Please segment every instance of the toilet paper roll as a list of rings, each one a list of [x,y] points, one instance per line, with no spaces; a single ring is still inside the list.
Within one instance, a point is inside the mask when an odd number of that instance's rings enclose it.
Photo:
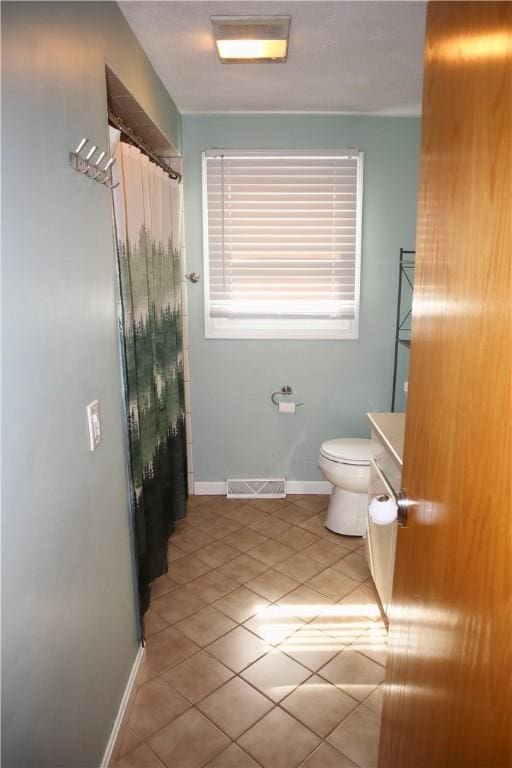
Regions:
[[[384,494],[373,498],[370,503],[369,510],[370,517],[373,522],[379,525],[386,525],[394,522],[397,518],[397,513],[398,509],[395,499],[388,495]]]
[[[278,407],[278,412],[285,414],[295,414],[296,410],[296,402],[279,402]]]

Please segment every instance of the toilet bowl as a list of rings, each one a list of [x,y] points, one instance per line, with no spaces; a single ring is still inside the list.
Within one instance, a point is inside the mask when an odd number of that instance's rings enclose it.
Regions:
[[[370,461],[379,455],[380,447],[370,439],[350,438],[327,440],[321,445],[318,465],[325,478],[333,484],[333,488],[326,516],[325,527],[333,532],[346,535],[365,536],[367,528],[367,514]]]

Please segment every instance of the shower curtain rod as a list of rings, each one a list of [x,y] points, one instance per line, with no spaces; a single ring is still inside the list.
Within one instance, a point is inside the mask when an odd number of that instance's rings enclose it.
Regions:
[[[108,121],[121,132],[128,140],[134,144],[144,153],[167,174],[174,180],[182,181],[182,175],[173,169],[159,157],[153,153],[140,137],[120,118],[108,108]]]

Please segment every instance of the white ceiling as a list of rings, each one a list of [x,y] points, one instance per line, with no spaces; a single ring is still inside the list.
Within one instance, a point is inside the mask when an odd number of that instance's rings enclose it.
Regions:
[[[191,0],[183,1],[128,0],[118,4],[167,89],[182,112],[339,112],[396,115],[416,115],[420,113],[423,45],[426,3],[409,0],[372,1],[274,0],[252,0],[235,2]],[[209,19],[214,14],[236,15],[265,14],[288,14],[292,16],[288,62],[282,64],[222,64],[217,57]]]

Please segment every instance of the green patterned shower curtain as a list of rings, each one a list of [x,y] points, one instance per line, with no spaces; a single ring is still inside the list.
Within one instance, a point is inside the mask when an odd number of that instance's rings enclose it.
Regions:
[[[181,187],[135,147],[119,140],[116,150],[116,180],[121,183],[114,191],[114,216],[117,245],[119,329],[122,354],[132,513],[141,615],[148,609],[151,581],[167,572],[167,544],[176,520],[185,516],[186,488],[186,452],[181,311],[181,199]]]

